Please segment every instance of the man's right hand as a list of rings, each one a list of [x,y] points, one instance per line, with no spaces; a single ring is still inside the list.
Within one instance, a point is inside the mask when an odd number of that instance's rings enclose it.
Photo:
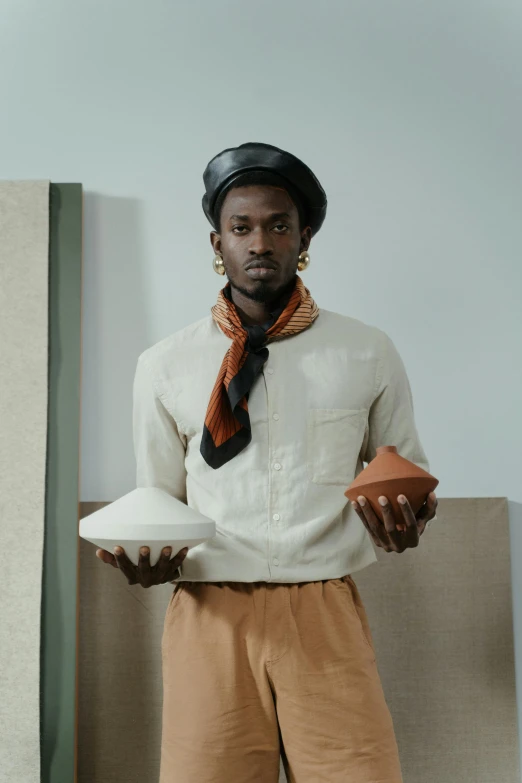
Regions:
[[[171,560],[172,549],[168,547],[164,548],[157,563],[153,567],[150,563],[150,551],[148,547],[141,547],[138,565],[134,565],[121,547],[115,547],[114,554],[102,549],[97,549],[96,556],[102,561],[120,570],[126,576],[129,585],[139,584],[145,588],[171,582],[177,577],[177,571],[183,562],[188,552],[188,547],[182,550]]]

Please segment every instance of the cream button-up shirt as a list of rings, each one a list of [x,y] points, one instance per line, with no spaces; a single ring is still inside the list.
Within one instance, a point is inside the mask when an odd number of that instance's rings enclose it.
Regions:
[[[404,366],[392,341],[381,330],[340,314],[322,309],[316,321],[304,332],[268,343],[269,358],[251,390],[248,402],[253,441],[238,455],[216,471],[207,465],[200,453],[200,442],[209,398],[224,355],[231,342],[209,316],[190,325],[148,349],[139,358],[135,377],[133,423],[138,487],[160,487],[216,522],[217,536],[189,552],[181,570],[180,580],[291,583],[338,578],[358,571],[377,560],[371,539],[343,492],[381,445],[395,445],[401,455],[427,470],[428,464],[415,427],[411,392]]]

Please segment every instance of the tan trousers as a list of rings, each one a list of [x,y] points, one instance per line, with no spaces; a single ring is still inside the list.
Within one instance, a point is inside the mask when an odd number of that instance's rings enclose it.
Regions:
[[[392,721],[382,691],[366,614],[353,578],[347,578],[299,584],[179,583],[175,589],[166,614],[162,648],[164,695],[160,783],[277,783],[281,753],[289,783],[400,783],[402,779]]]

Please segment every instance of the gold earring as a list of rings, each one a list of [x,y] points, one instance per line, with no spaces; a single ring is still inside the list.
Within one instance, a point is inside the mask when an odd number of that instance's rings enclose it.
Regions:
[[[222,257],[218,255],[216,255],[213,260],[213,267],[215,272],[220,275],[224,275],[225,273],[225,269]]]
[[[299,271],[303,271],[307,269],[310,264],[310,257],[307,251],[303,251],[299,256],[298,269]]]

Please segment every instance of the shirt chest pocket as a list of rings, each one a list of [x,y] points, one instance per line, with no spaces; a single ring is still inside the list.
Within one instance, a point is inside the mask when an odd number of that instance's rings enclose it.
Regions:
[[[347,488],[354,478],[358,459],[365,433],[367,421],[367,411],[363,409],[310,409],[307,413],[307,466],[309,479],[316,484],[344,484]]]

